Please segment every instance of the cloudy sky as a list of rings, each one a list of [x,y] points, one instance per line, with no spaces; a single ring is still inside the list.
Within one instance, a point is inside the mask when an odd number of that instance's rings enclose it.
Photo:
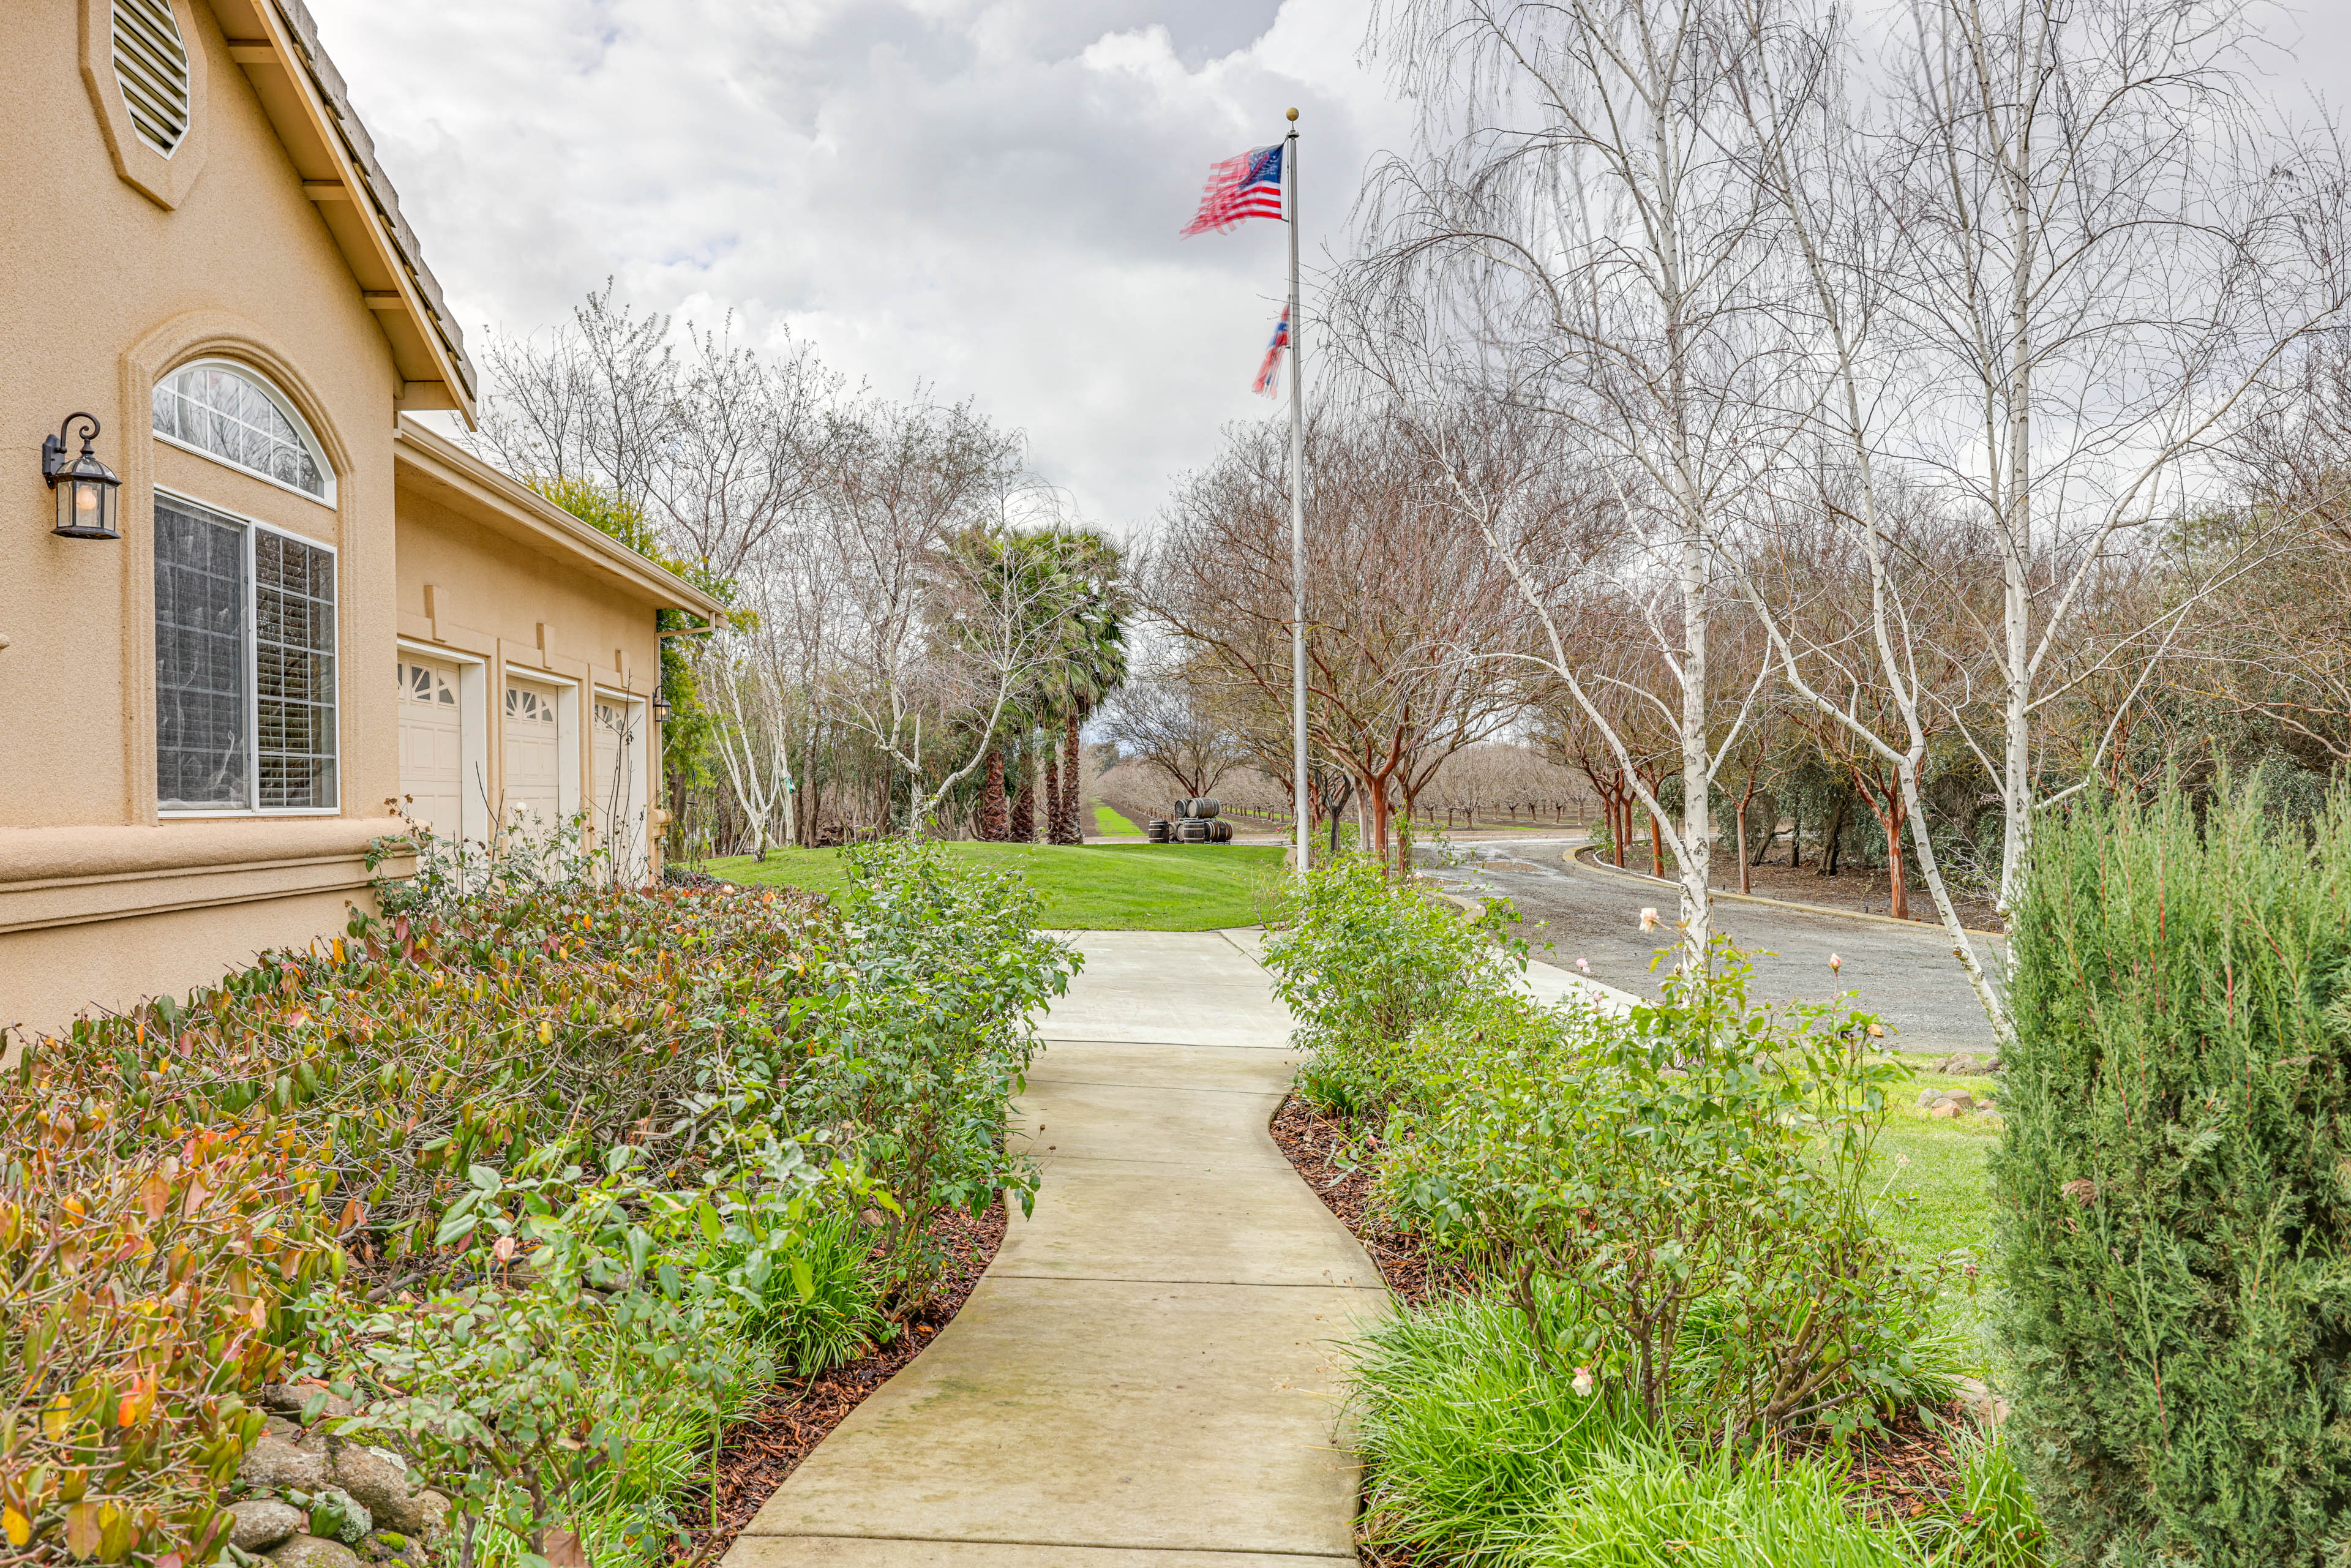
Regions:
[[[1254,221],[1232,235],[1180,240],[1209,162],[1278,139],[1287,106],[1301,109],[1306,252],[1335,246],[1366,159],[1406,136],[1405,115],[1362,61],[1364,0],[309,0],[435,271],[469,333],[544,329],[609,275],[636,305],[715,325],[729,311],[754,343],[796,333],[852,378],[900,396],[920,381],[1028,433],[1038,468],[1113,528],[1147,519],[1175,474],[1210,455],[1222,423],[1275,412],[1247,391],[1284,287],[1281,225]],[[2340,101],[2351,73],[2351,0],[2314,0],[2271,15],[2272,68]]]
[[[1342,0],[310,0],[444,290],[469,334],[545,329],[609,275],[637,305],[716,324],[729,310],[755,343],[795,333],[836,369],[901,396],[920,380],[1029,434],[1038,468],[1114,528],[1149,517],[1172,475],[1208,455],[1223,423],[1274,412],[1248,391],[1285,287],[1282,226],[1256,221],[1229,235],[1180,239],[1210,162],[1279,138],[1288,106],[1301,110],[1307,249],[1337,235],[1367,155],[1403,138],[1402,117],[1359,60],[1364,7]]]

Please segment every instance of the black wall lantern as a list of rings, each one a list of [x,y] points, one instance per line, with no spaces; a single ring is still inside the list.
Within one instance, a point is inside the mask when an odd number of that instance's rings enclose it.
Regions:
[[[116,539],[120,537],[114,526],[116,490],[121,480],[95,456],[92,442],[101,427],[97,418],[86,413],[77,413],[65,419],[57,434],[45,437],[42,453],[44,478],[57,497],[56,536],[76,538]],[[83,423],[80,455],[69,461],[65,455],[68,432],[77,421]]]
[[[656,695],[651,705],[653,719],[656,725],[667,726],[671,718],[671,705],[665,698]]]

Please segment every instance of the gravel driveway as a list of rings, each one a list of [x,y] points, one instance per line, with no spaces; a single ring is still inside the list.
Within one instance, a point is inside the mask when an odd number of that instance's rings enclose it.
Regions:
[[[1939,926],[1919,925],[1914,930],[1880,922],[1796,911],[1717,898],[1713,906],[1716,924],[1750,954],[1761,998],[1822,1000],[1849,990],[1896,1030],[1900,1050],[1942,1053],[1959,1050],[1991,1051],[1991,1030]],[[1420,857],[1426,871],[1449,893],[1510,897],[1524,920],[1520,931],[1541,958],[1572,969],[1582,957],[1593,979],[1654,997],[1666,965],[1651,966],[1670,928],[1646,936],[1638,927],[1641,908],[1654,905],[1669,924],[1675,915],[1676,890],[1670,886],[1567,864],[1562,855],[1577,839],[1456,844],[1469,863],[1457,867],[1439,866],[1426,851]],[[1978,949],[1989,964],[1999,962],[1998,939],[1978,937]],[[1832,953],[1843,959],[1841,971],[1830,970]]]

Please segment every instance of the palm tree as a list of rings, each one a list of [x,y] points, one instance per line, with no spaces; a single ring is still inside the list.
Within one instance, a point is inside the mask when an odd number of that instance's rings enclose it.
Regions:
[[[1069,591],[1059,598],[1064,606],[1066,655],[1047,684],[1040,705],[1047,721],[1059,720],[1061,756],[1049,761],[1049,841],[1057,844],[1081,844],[1080,733],[1083,721],[1127,679],[1125,637],[1132,604],[1118,547],[1099,532],[1081,530],[1046,536]]]

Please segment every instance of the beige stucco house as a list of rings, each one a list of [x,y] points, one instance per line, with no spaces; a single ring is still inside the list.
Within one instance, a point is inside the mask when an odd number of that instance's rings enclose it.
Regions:
[[[406,417],[428,410],[471,418],[475,388],[460,337],[300,0],[53,0],[17,14],[0,68],[8,158],[0,172],[0,1021],[17,1039],[90,1010],[212,981],[258,950],[336,934],[367,894],[369,845],[400,831],[395,800],[441,832],[480,838],[513,812],[556,818],[581,810],[627,875],[655,871],[659,608],[719,612],[709,599]],[[47,483],[85,444],[120,483]]]

